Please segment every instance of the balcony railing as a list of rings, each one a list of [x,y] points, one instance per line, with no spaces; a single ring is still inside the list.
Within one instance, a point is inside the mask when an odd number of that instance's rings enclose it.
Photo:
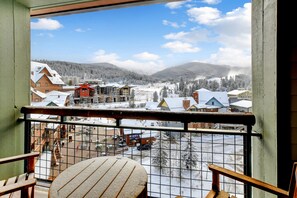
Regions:
[[[247,175],[251,175],[251,146],[252,136],[261,136],[252,132],[252,126],[255,122],[255,117],[250,113],[211,113],[126,110],[106,110],[74,108],[42,107],[23,107],[21,111],[24,115],[23,119],[25,123],[25,149],[27,153],[33,150],[41,152],[40,157],[36,163],[36,178],[51,181],[60,173],[68,167],[80,161],[95,157],[109,155],[119,155],[131,158],[141,163],[149,175],[148,192],[150,197],[174,197],[178,195],[185,197],[204,197],[211,188],[211,174],[206,165],[212,163],[241,172]],[[239,197],[242,196],[249,197],[251,192],[249,187],[230,179],[222,177],[221,181],[223,189]]]

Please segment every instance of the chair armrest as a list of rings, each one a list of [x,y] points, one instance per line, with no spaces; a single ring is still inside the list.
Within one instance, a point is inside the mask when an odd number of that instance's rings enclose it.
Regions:
[[[12,184],[7,185],[2,187],[0,187],[0,196],[13,192],[27,188],[36,185],[36,179],[32,179],[34,178],[30,179],[20,182]]]
[[[15,156],[9,157],[4,158],[0,159],[0,164],[8,163],[21,160],[33,158],[39,156],[39,153],[37,152],[32,152],[34,153],[23,154]]]
[[[236,180],[263,190],[271,193],[277,195],[284,197],[288,197],[289,195],[288,191],[286,191],[270,184],[266,183],[248,176],[238,173],[234,171],[229,170],[212,164],[208,166],[209,168],[213,173],[214,174],[220,174]]]

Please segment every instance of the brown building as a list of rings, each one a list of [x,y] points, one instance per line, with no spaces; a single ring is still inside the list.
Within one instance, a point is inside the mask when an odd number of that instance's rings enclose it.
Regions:
[[[61,76],[54,70],[53,70],[46,64],[41,63],[32,61],[31,64],[31,87],[41,92],[46,93],[54,90],[59,91],[63,89],[64,82],[61,80]]]

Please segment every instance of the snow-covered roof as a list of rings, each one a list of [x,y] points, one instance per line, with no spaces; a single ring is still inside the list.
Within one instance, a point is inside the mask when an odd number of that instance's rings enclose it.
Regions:
[[[241,100],[230,104],[230,106],[233,106],[247,108],[251,108],[252,106],[252,101],[246,100]]]
[[[62,89],[65,90],[73,90],[79,87],[80,86],[63,86]]]
[[[47,97],[42,101],[44,102],[48,102],[48,103],[52,102],[58,105],[59,106],[64,106],[67,100],[67,98],[70,94],[71,93],[67,93],[58,91],[53,91],[46,93]]]
[[[231,90],[233,91],[230,91],[229,90],[228,95],[238,95],[246,92],[249,90]]]
[[[31,92],[35,93],[37,95],[41,98],[44,99],[46,96],[46,94],[37,90],[35,90],[35,89],[31,87]]]
[[[212,92],[210,90],[203,88],[201,88],[195,91],[196,92],[201,92],[203,91],[208,92]]]
[[[218,109],[219,107],[218,106],[203,104],[194,104],[196,105],[192,105],[194,106],[198,109]]]
[[[145,109],[148,110],[156,110],[160,109],[158,106],[159,102],[155,102],[149,101],[150,102],[146,102]]]
[[[189,107],[195,104],[197,104],[195,100],[191,97],[178,97],[176,98],[164,98],[163,101],[165,101],[170,111],[185,111],[185,110],[183,106],[183,101],[186,100],[190,100],[190,103]],[[160,105],[162,102],[158,105],[160,106]]]
[[[31,80],[35,83],[36,83],[40,80],[42,76],[46,75],[50,81],[54,84],[62,85],[66,84],[61,80],[61,76],[54,70],[53,70],[46,64],[33,61],[31,61]],[[44,69],[46,69],[49,73],[49,75],[43,74],[45,73],[39,73]]]
[[[199,96],[198,98],[199,102],[197,103],[201,104],[205,104],[210,100],[213,98],[214,98],[224,106],[227,107],[229,106],[229,101],[228,97],[227,92],[220,92],[204,91],[199,91],[198,94],[199,92]]]
[[[45,102],[41,101],[43,102],[31,102],[31,106],[42,107],[47,106],[52,102]]]

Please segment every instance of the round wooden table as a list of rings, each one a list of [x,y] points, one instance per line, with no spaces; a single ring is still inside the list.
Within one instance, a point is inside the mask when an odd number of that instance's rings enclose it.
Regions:
[[[62,172],[52,183],[49,190],[49,197],[57,197],[61,198],[68,197],[73,197],[77,198],[84,197],[88,197],[92,198],[99,197],[105,197],[109,198],[120,197],[125,197],[129,198],[136,197],[147,197],[147,182],[148,178],[145,169],[140,164],[135,161],[125,157],[108,156],[106,157],[99,157],[83,161],[71,166]]]

